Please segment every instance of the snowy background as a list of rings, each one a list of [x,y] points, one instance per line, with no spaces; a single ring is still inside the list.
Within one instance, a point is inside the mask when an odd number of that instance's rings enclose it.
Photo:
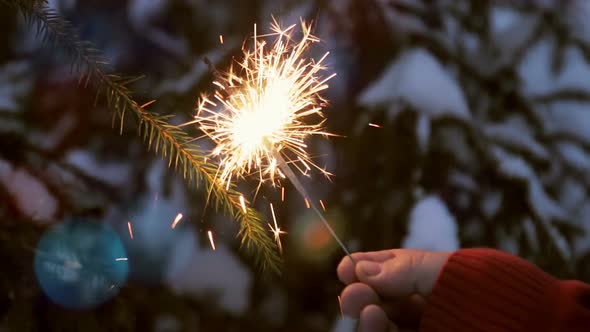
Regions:
[[[495,247],[527,258],[556,276],[590,281],[590,27],[590,2],[583,0],[564,1],[370,0],[227,1],[184,0],[51,0],[47,4],[67,18],[113,62],[116,71],[146,77],[132,86],[138,100],[158,99],[151,109],[166,114],[174,114],[178,123],[191,116],[198,94],[209,89],[211,76],[202,58],[206,56],[223,68],[238,54],[243,40],[250,35],[255,22],[263,29],[273,13],[283,24],[296,23],[300,17],[316,21],[315,32],[323,41],[310,55],[316,57],[329,50],[328,66],[339,75],[331,81],[326,112],[328,131],[344,136],[310,142],[318,163],[336,175],[331,183],[317,173],[304,184],[323,200],[337,231],[353,251],[402,247],[449,251],[465,247]],[[0,153],[0,256],[5,265],[0,280],[0,331],[108,331],[344,331],[337,296],[342,288],[334,273],[342,253],[295,193],[287,193],[286,204],[275,205],[279,222],[285,231],[282,276],[262,274],[254,267],[252,259],[239,250],[235,222],[205,206],[206,194],[190,188],[144,145],[131,126],[120,135],[111,125],[111,113],[102,102],[95,103],[93,87],[80,85],[69,69],[70,61],[60,50],[44,44],[20,15],[0,1],[0,42]],[[116,295],[92,311],[67,310],[54,303],[51,295],[40,290],[33,269],[37,241],[49,228],[73,218],[97,220],[114,228],[127,251],[129,276]],[[258,198],[259,210],[269,218],[268,204],[277,196],[270,189]],[[211,248],[207,231],[213,233],[217,250]],[[183,216],[174,229],[170,225],[180,212]]]

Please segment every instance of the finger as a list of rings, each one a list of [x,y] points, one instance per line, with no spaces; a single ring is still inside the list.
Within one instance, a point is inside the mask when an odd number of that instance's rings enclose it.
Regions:
[[[395,257],[381,262],[363,260],[358,262],[355,267],[355,273],[360,281],[367,284],[376,290],[379,295],[393,297],[408,296],[416,293],[426,297],[430,294],[438,276],[451,253],[444,252],[432,252],[412,250],[395,250]]]
[[[341,295],[341,308],[344,315],[354,318],[358,318],[363,308],[372,304],[379,304],[379,298],[376,292],[365,284],[359,283],[354,283],[347,286],[343,291]]]
[[[341,281],[346,284],[359,281],[359,280],[355,272],[355,268],[356,262],[363,261],[363,260],[377,262],[382,262],[394,258],[397,252],[406,255],[410,253],[418,253],[423,251],[411,249],[387,249],[387,250],[364,252],[360,252],[352,253],[351,255],[354,260],[354,262],[347,256],[343,257],[337,268],[338,275]]]
[[[389,320],[386,314],[381,307],[373,304],[365,307],[362,311],[360,317],[359,323],[358,332],[387,332],[392,331],[392,324]],[[397,331],[397,329],[393,329],[393,331]]]
[[[339,278],[343,283],[348,284],[358,281],[358,279],[355,273],[355,265],[353,261],[348,256],[344,256],[337,268],[337,273]],[[381,262],[394,257],[393,250],[382,250],[384,251],[362,252],[354,253],[351,255],[356,262],[367,260],[368,261]]]

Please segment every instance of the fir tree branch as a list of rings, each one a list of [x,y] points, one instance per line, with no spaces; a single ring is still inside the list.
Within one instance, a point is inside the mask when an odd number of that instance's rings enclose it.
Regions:
[[[136,115],[138,122],[138,132],[147,143],[148,147],[168,160],[170,166],[182,173],[183,177],[191,184],[197,185],[203,183],[216,210],[221,210],[239,222],[240,228],[238,235],[241,239],[241,246],[250,252],[262,270],[272,270],[277,272],[280,261],[275,243],[264,228],[264,219],[259,212],[249,206],[244,212],[239,201],[241,194],[232,186],[227,188],[216,181],[217,166],[206,161],[206,153],[191,143],[192,139],[187,133],[167,121],[171,118],[147,110],[146,108],[150,103],[140,106],[133,98],[128,85],[136,80],[113,74],[107,74],[109,64],[91,44],[81,40],[72,25],[59,14],[47,7],[45,0],[0,0],[0,3],[4,3],[16,8],[23,14],[26,20],[37,24],[37,31],[44,40],[49,40],[65,49],[73,58],[72,69],[80,74],[80,82],[97,84],[98,94],[106,96],[108,106],[114,111],[113,123],[118,119],[121,132],[126,113],[130,111]]]

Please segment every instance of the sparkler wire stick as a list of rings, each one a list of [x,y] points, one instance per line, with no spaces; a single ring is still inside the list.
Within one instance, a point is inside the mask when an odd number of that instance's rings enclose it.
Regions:
[[[310,196],[294,173],[290,168],[286,162],[280,155],[280,154],[276,152],[275,157],[278,162],[278,166],[283,173],[289,180],[304,199],[307,199],[311,208],[317,215],[333,237],[345,253],[351,260],[355,264],[357,264],[355,260],[348,249],[336,233],[319,209],[313,200],[311,200]]]

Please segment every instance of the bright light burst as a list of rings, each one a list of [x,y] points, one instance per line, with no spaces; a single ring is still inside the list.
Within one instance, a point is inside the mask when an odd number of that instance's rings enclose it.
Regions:
[[[319,42],[319,39],[311,34],[311,25],[301,21],[301,39],[295,43],[294,36],[297,25],[292,25],[283,29],[274,18],[271,27],[272,33],[258,36],[254,25],[253,45],[250,49],[243,47],[243,59],[231,66],[227,73],[217,72],[215,81],[216,91],[212,97],[203,96],[198,106],[197,113],[193,121],[216,145],[211,155],[219,159],[220,168],[217,177],[222,184],[228,187],[233,179],[241,178],[258,172],[260,184],[268,180],[274,183],[276,175],[283,177],[280,167],[281,162],[287,163],[305,174],[313,167],[319,170],[328,177],[329,173],[312,162],[305,141],[311,135],[329,135],[323,128],[324,118],[321,111],[326,101],[320,96],[320,92],[328,88],[327,82],[336,74],[322,75],[325,70],[323,63],[328,54],[324,54],[319,60],[305,58],[305,54],[313,43]]]

